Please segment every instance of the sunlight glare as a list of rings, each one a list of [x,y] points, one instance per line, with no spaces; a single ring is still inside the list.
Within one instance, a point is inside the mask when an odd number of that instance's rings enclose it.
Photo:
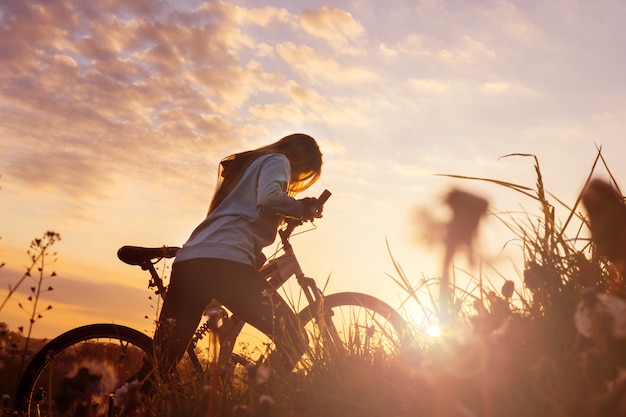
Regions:
[[[434,337],[439,337],[441,334],[441,330],[438,326],[434,325],[431,325],[427,327],[426,331],[429,336]]]

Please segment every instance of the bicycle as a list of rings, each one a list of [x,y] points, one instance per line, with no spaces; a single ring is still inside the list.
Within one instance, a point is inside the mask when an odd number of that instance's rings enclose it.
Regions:
[[[269,260],[261,269],[262,274],[276,291],[294,276],[307,304],[297,315],[310,343],[321,344],[335,352],[350,352],[364,354],[374,349],[387,352],[399,350],[408,335],[408,326],[400,314],[385,302],[373,296],[356,292],[343,292],[324,295],[314,279],[306,276],[302,270],[289,240],[292,233],[303,222],[290,220],[278,232],[282,253]],[[89,324],[66,332],[48,342],[31,360],[22,375],[16,395],[16,407],[30,416],[54,415],[55,402],[71,374],[76,379],[84,363],[105,363],[114,369],[118,381],[127,381],[153,354],[153,340],[146,334],[126,326],[115,324]],[[202,372],[203,366],[196,349],[200,341],[212,330],[219,335],[219,352],[214,359],[220,368],[227,369],[235,364],[246,364],[254,361],[234,351],[245,323],[219,305],[197,329],[186,355],[195,371]],[[155,266],[161,260],[175,257],[178,247],[169,246],[149,248],[123,245],[118,251],[118,258],[125,263],[139,267],[150,274],[149,288],[163,298],[167,289]],[[105,392],[101,398],[90,398],[93,404],[106,408],[111,395]],[[318,200],[322,206],[331,193],[326,189]]]

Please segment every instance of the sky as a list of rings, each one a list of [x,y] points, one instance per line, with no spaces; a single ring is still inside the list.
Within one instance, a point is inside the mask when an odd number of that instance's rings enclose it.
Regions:
[[[230,154],[264,145],[296,131],[316,137],[324,155],[323,178],[301,196],[317,196],[327,187],[333,194],[314,228],[291,239],[304,270],[330,292],[353,290],[373,294],[399,309],[406,294],[389,276],[396,276],[391,254],[412,282],[441,275],[441,249],[434,243],[425,244],[416,214],[424,209],[443,222],[448,214],[442,196],[455,187],[487,197],[492,212],[531,213],[538,209],[531,199],[504,187],[479,181],[454,179],[440,174],[488,178],[534,187],[537,179],[533,158],[508,154],[536,155],[546,188],[564,202],[573,204],[590,172],[600,148],[609,169],[599,167],[596,174],[625,178],[626,60],[626,4],[620,0],[579,1],[573,0],[472,0],[236,1],[112,0],[3,0],[0,4],[0,259],[0,298],[20,279],[29,263],[29,243],[51,229],[63,238],[54,245],[57,260],[43,269],[57,274],[44,282],[55,290],[44,294],[41,303],[52,306],[33,326],[33,336],[51,337],[80,324],[111,321],[151,332],[156,303],[148,298],[146,273],[117,261],[116,250],[123,245],[182,245],[191,231],[203,219],[213,193],[219,160]],[[478,271],[497,286],[523,268],[520,248],[494,216],[488,215],[481,226],[478,249],[484,262]],[[0,312],[0,319],[14,328],[27,325],[29,317],[17,304],[28,307],[28,289],[35,281],[27,281]]]

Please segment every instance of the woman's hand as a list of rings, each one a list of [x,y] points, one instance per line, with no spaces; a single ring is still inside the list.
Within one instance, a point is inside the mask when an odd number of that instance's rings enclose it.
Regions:
[[[308,197],[299,200],[303,206],[303,211],[302,220],[307,221],[311,221],[316,218],[322,218],[322,208],[319,204],[317,198]]]

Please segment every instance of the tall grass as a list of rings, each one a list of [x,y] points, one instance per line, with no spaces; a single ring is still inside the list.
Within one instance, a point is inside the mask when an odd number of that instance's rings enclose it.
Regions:
[[[437,324],[445,327],[442,337],[429,337],[424,332],[416,334],[414,343],[388,356],[348,350],[344,356],[322,351],[309,351],[307,366],[294,372],[271,372],[255,363],[232,374],[220,374],[211,361],[218,353],[210,352],[203,377],[185,376],[185,368],[178,369],[182,377],[158,380],[156,392],[150,397],[143,397],[135,415],[155,417],[216,417],[220,416],[329,417],[339,416],[388,417],[529,417],[614,417],[626,415],[626,316],[625,287],[619,261],[597,250],[597,234],[589,240],[590,221],[583,206],[587,185],[570,205],[546,190],[538,159],[534,155],[512,154],[505,157],[532,158],[536,181],[532,187],[487,178],[447,175],[461,180],[486,182],[515,191],[532,202],[534,209],[521,215],[497,211],[486,206],[481,198],[459,191],[447,201],[456,212],[443,239],[445,249],[441,278],[416,279],[405,274],[400,261],[390,253],[396,273],[388,275],[405,294],[405,302],[415,301],[424,314],[425,320],[416,330]],[[520,277],[500,276],[500,286],[484,275],[470,276],[472,283],[462,286],[457,284],[454,260],[461,247],[472,248],[477,224],[485,216],[492,216],[500,221],[519,243],[523,258]],[[612,178],[600,150],[585,183],[589,183],[602,164]],[[469,200],[474,204],[471,215],[463,212]],[[461,196],[464,204],[456,204]]]
[[[425,287],[410,286],[410,277],[404,276],[396,261],[397,282],[421,305],[427,298],[436,305],[423,308],[437,311],[442,295],[451,298],[443,302],[457,306],[451,321],[457,329],[465,329],[463,339],[444,338],[428,351],[428,368],[421,370],[422,377],[432,387],[445,388],[446,394],[441,397],[441,402],[455,403],[468,413],[478,416],[611,416],[624,415],[626,397],[621,394],[626,387],[621,369],[626,363],[625,321],[626,303],[622,300],[625,290],[622,277],[615,264],[597,253],[595,243],[582,234],[591,227],[581,204],[584,192],[600,163],[611,174],[599,151],[581,194],[570,206],[545,189],[539,162],[534,155],[512,154],[506,156],[533,158],[536,181],[534,188],[492,179],[453,175],[447,176],[465,180],[487,182],[516,191],[536,204],[538,214],[525,213],[521,216],[489,210],[489,214],[499,219],[521,244],[524,262],[522,288],[517,288],[514,279],[505,277],[505,283],[499,289],[482,276],[475,277],[475,292],[469,295],[466,288],[455,287],[450,295],[442,294],[437,301],[430,290],[425,294],[417,290]],[[564,220],[556,217],[557,208],[566,214]],[[462,411],[458,408],[443,412],[455,415]],[[447,285],[445,278],[439,285]]]

